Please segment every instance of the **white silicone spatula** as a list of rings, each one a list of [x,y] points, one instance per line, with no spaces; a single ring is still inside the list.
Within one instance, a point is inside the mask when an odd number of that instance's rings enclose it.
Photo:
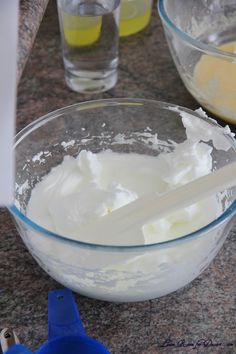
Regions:
[[[87,242],[97,242],[98,244],[121,245],[125,245],[144,244],[144,239],[142,231],[142,226],[148,222],[162,218],[169,214],[182,209],[210,196],[234,186],[236,186],[236,161],[220,169],[169,192],[161,196],[159,196],[155,193],[140,198],[123,207],[122,207],[107,215],[101,218],[96,222],[80,229],[80,233]]]
[[[13,140],[14,136],[15,126],[16,94],[17,74],[17,48],[19,0],[2,0],[0,3],[0,206],[8,205],[12,202],[13,198],[14,168]]]

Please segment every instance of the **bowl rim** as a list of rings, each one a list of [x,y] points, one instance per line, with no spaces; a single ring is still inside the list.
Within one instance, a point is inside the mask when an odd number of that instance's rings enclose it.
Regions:
[[[211,45],[206,44],[197,39],[196,39],[180,29],[180,28],[175,25],[175,24],[170,18],[167,13],[165,8],[164,3],[165,0],[158,0],[157,5],[158,11],[161,19],[163,23],[173,31],[177,35],[184,41],[188,43],[191,46],[207,54],[212,55],[226,59],[230,59],[235,60],[236,58],[236,54],[230,53],[217,48]]]
[[[44,236],[55,239],[59,241],[85,248],[94,249],[102,251],[123,252],[134,252],[146,250],[158,249],[171,247],[193,239],[200,238],[205,233],[215,229],[225,222],[230,220],[236,213],[236,198],[233,203],[216,219],[205,226],[195,231],[183,236],[173,239],[155,243],[140,245],[107,245],[91,243],[86,242],[73,239],[64,235],[61,235],[46,229],[33,221],[20,211],[14,203],[7,207],[10,213],[17,219],[34,231],[38,232]],[[90,108],[129,105],[141,105],[149,103],[160,105],[163,109],[178,111],[181,110],[191,114],[199,119],[206,120],[198,113],[189,109],[178,105],[156,100],[135,98],[112,98],[108,99],[103,99],[86,101],[74,104],[55,110],[40,117],[26,126],[16,134],[14,150],[20,142],[33,131],[42,125],[53,119],[57,118],[65,112],[77,110],[79,111]],[[225,136],[233,142],[232,147],[236,147],[236,141],[234,141],[231,135],[225,133]],[[215,125],[221,127],[217,122],[210,118],[209,124]]]

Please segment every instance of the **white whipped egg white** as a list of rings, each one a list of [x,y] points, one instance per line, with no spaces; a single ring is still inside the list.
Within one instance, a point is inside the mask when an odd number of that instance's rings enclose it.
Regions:
[[[109,150],[94,154],[89,151],[82,150],[77,157],[66,156],[61,164],[57,166],[37,184],[32,192],[27,211],[27,216],[40,225],[56,233],[86,242],[80,239],[79,229],[81,225],[92,223],[97,219],[133,201],[141,196],[155,191],[161,194],[211,172],[212,166],[211,147],[205,143],[187,140],[176,146],[175,151],[168,153],[163,153],[156,157],[132,153],[116,153]],[[205,225],[218,216],[221,210],[220,206],[215,197],[212,197],[195,204],[166,217],[143,226],[144,243],[156,243],[177,237],[193,231]]]

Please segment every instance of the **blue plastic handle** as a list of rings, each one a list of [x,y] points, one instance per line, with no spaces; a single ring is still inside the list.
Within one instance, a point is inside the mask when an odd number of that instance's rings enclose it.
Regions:
[[[74,297],[71,291],[67,289],[62,289],[49,292],[48,301],[48,341],[38,349],[37,354],[109,354],[108,350],[98,341],[86,336],[85,332]],[[14,345],[4,354],[32,354],[27,348],[22,345]]]
[[[73,294],[69,289],[63,289],[59,290],[50,291],[48,297],[48,339],[49,341],[57,337],[63,336],[80,335],[85,335],[85,332]]]

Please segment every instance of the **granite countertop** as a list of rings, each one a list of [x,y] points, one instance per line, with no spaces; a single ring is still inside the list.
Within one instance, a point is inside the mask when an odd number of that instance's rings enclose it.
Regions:
[[[39,27],[43,17],[46,7],[48,3],[48,0],[20,0],[20,8],[19,27],[19,31],[18,54],[18,79],[19,81],[26,63],[32,47]]]
[[[78,303],[87,333],[107,345],[112,354],[142,354],[201,353],[224,354],[236,352],[235,292],[235,263],[236,245],[235,240],[236,228],[234,228],[217,257],[209,268],[194,281],[183,289],[160,299],[130,304],[117,304],[93,300],[82,296],[77,296]],[[121,40],[120,53],[119,81],[116,87],[107,93],[94,95],[83,95],[74,93],[67,88],[64,81],[64,72],[61,58],[59,30],[55,6],[55,2],[50,2],[19,86],[18,97],[17,130],[19,130],[36,118],[48,112],[66,105],[90,99],[117,97],[137,97],[155,99],[172,102],[191,108],[197,108],[198,104],[185,89],[172,62],[163,33],[159,18],[154,10],[150,26],[140,34]],[[15,228],[7,210],[0,210],[0,328],[9,326],[14,328],[22,341],[34,350],[47,339],[47,292],[61,286],[41,270],[26,249]],[[174,342],[182,338],[187,343],[195,342],[200,339],[209,339],[221,346],[200,347],[196,349],[189,347],[160,347],[169,336]]]

